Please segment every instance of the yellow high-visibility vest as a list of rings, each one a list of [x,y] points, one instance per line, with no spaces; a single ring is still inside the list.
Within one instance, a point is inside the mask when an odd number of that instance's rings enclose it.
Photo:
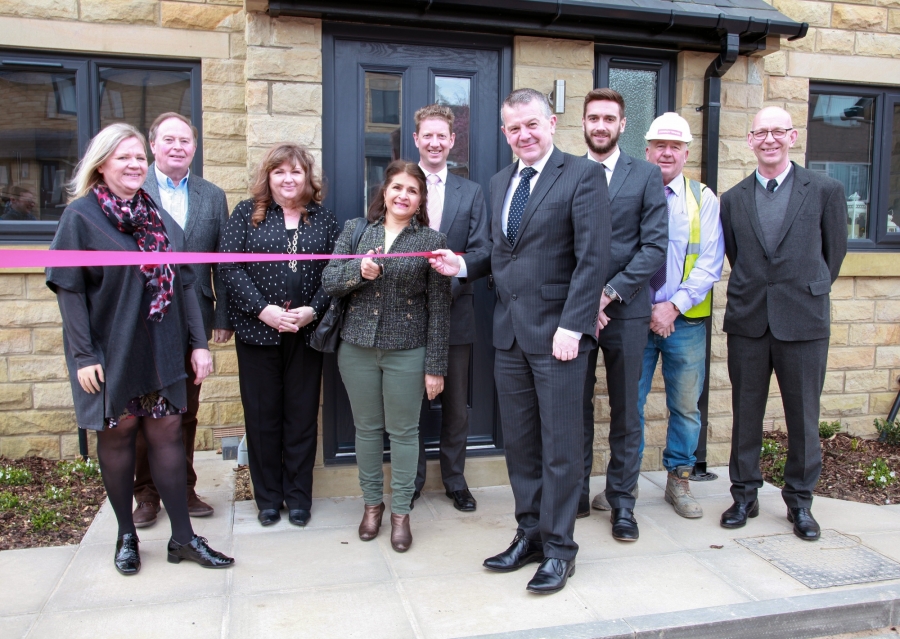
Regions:
[[[701,223],[700,216],[702,193],[707,186],[699,182],[690,180],[685,176],[685,184],[686,206],[690,227],[689,242],[686,250],[682,282],[686,281],[699,256],[701,249]],[[694,318],[703,318],[711,315],[711,308],[712,290],[710,290],[703,301],[690,308],[687,312],[683,313],[685,317]]]

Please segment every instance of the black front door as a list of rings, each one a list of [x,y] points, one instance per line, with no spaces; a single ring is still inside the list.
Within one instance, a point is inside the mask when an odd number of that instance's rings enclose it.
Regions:
[[[324,43],[324,168],[331,186],[326,202],[341,222],[364,215],[373,192],[382,182],[384,170],[393,159],[419,160],[413,138],[415,110],[433,102],[445,104],[454,111],[456,142],[448,161],[450,171],[481,184],[487,196],[490,177],[509,161],[508,147],[501,147],[499,107],[510,86],[511,53],[508,40],[470,36],[447,38],[400,30],[378,29],[378,40],[372,38],[373,27],[357,28],[334,25],[325,28]],[[469,391],[470,449],[495,451],[500,445],[495,406],[491,320],[493,309],[493,295],[484,279],[476,284],[477,341],[473,347]],[[351,410],[334,357],[327,357],[324,371],[323,442],[326,461],[354,460],[354,429]],[[423,401],[421,424],[429,449],[437,446],[441,413],[439,396],[434,402]]]

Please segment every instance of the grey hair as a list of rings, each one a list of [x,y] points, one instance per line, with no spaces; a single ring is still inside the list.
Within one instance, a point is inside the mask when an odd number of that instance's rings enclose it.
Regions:
[[[501,107],[501,122],[503,119],[503,108],[508,107],[512,108],[518,105],[525,105],[537,100],[540,104],[542,113],[548,120],[552,115],[551,108],[547,96],[537,90],[530,88],[521,88],[513,91],[506,97]]]
[[[68,186],[68,191],[72,199],[77,199],[84,196],[93,189],[95,185],[103,180],[98,168],[102,165],[112,156],[119,144],[130,138],[135,138],[140,141],[146,154],[147,143],[144,135],[137,129],[131,125],[124,123],[114,123],[101,130],[90,142],[84,156],[76,167],[74,175]]]

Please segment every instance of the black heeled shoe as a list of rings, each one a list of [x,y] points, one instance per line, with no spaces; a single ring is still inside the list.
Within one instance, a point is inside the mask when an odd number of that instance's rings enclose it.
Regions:
[[[141,567],[141,562],[138,547],[139,540],[137,535],[133,533],[127,533],[117,538],[114,560],[115,568],[123,575],[129,576],[137,574]]]
[[[206,538],[195,535],[191,542],[182,545],[170,538],[167,548],[168,554],[167,559],[169,563],[180,563],[183,559],[193,561],[206,568],[226,568],[234,565],[234,559],[210,548]]]

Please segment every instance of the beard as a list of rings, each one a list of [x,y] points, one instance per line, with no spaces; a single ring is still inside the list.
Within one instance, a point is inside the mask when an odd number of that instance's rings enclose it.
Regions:
[[[605,155],[614,149],[617,144],[620,134],[617,129],[612,135],[611,133],[605,144],[600,144],[596,143],[588,132],[584,131],[584,139],[589,149],[594,153],[600,155]]]

